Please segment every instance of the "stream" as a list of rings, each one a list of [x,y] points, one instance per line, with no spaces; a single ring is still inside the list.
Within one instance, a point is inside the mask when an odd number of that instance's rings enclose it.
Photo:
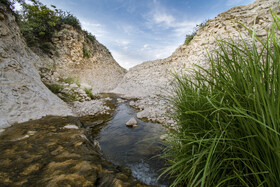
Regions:
[[[166,133],[165,129],[162,125],[141,120],[136,118],[137,110],[129,105],[129,101],[125,100],[120,103],[116,102],[117,98],[112,96],[111,107],[113,102],[115,109],[111,117],[98,128],[93,128],[91,132],[94,138],[99,144],[103,157],[114,164],[122,167],[129,168],[131,171],[133,176],[142,182],[148,185],[163,186],[161,187],[168,186],[171,182],[163,178],[157,180],[164,167],[165,162],[158,157],[162,152],[162,140],[160,140],[160,136]],[[138,126],[133,128],[125,126],[125,123],[133,117],[138,121]]]
[[[144,184],[151,186],[169,186],[171,182],[163,178],[157,180],[165,163],[158,157],[162,152],[163,142],[159,139],[160,135],[165,134],[165,130],[161,124],[147,122],[137,119],[139,126],[132,128],[128,128],[125,124],[130,118],[135,117],[138,111],[129,105],[129,101],[119,102],[118,96],[114,95],[104,95],[111,98],[106,104],[112,109],[107,114],[92,116],[85,116],[80,118],[72,117],[47,116],[43,118],[19,124],[15,124],[4,131],[0,133],[0,186],[140,186],[146,186]]]

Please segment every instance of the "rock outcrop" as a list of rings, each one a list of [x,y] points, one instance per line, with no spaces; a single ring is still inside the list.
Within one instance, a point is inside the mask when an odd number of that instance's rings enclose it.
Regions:
[[[40,58],[29,49],[22,38],[14,17],[10,9],[1,3],[0,4],[0,129],[16,122],[23,122],[32,119],[37,119],[47,115],[54,115],[61,116],[72,115],[71,109],[61,100],[55,95],[41,82],[39,74],[34,65],[34,64],[41,63]]]
[[[235,7],[219,15],[206,23],[205,27],[201,28],[191,42],[187,45],[180,45],[170,57],[158,60],[145,62],[130,69],[124,78],[113,92],[121,94],[127,97],[135,98],[135,97],[140,99],[132,105],[142,110],[138,115],[140,117],[144,117],[150,120],[170,125],[172,127],[176,127],[176,122],[173,121],[168,114],[172,113],[170,105],[162,101],[162,96],[166,97],[172,93],[173,83],[174,80],[173,73],[192,75],[190,70],[196,68],[195,64],[207,69],[209,66],[209,62],[206,48],[210,54],[219,47],[215,39],[229,40],[231,38],[238,42],[240,41],[240,34],[246,43],[250,43],[251,39],[248,31],[237,22],[239,22],[252,29],[254,28],[259,38],[262,39],[266,37],[267,30],[271,28],[273,21],[270,10],[275,10],[279,16],[278,0],[256,0],[254,3],[244,6]]]
[[[105,92],[109,91],[115,88],[122,79],[126,71],[126,70],[119,65],[114,59],[108,49],[97,41],[93,36],[89,37],[83,32],[76,29],[69,25],[64,25],[62,30],[59,31],[52,39],[53,42],[56,48],[56,53],[51,57],[38,53],[44,59],[42,64],[38,65],[39,69],[43,67],[50,69],[54,72],[54,78],[73,78],[80,82],[80,83],[90,85],[94,93]]]
[[[276,10],[278,4],[278,0],[258,0],[253,3],[246,6],[235,7],[225,12],[220,14],[215,18],[207,22],[205,27],[199,30],[197,34],[191,42],[187,45],[182,45],[176,49],[176,50],[169,58],[158,60],[145,62],[130,69],[114,92],[123,94],[129,97],[145,97],[158,94],[163,95],[167,95],[166,90],[171,90],[173,77],[171,72],[184,73],[189,73],[190,69],[195,68],[195,64],[206,68],[209,66],[208,57],[206,50],[207,49],[210,53],[218,47],[216,39],[228,40],[230,36],[236,40],[240,39],[240,33],[246,42],[251,42],[248,31],[235,21],[237,21],[252,29],[255,28],[258,37],[262,38],[266,36],[266,30],[272,27],[273,20],[269,9]],[[278,8],[277,11],[279,13]]]

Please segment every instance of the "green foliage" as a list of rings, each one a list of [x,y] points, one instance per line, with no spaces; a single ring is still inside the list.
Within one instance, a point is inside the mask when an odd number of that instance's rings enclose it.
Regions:
[[[210,58],[211,68],[208,70],[198,66],[198,70],[194,70],[195,75],[192,79],[187,76],[176,76],[177,83],[174,96],[171,100],[175,110],[174,117],[178,123],[178,131],[170,133],[169,145],[165,151],[164,157],[168,159],[170,166],[164,171],[176,178],[171,186],[280,186],[280,87],[280,40],[276,34],[279,30],[280,18],[273,12],[275,23],[272,30],[267,34],[267,40],[263,43],[249,28],[248,30],[252,35],[252,45],[247,45],[243,39],[242,45],[235,42],[218,41],[219,49],[215,54],[209,54]],[[262,47],[257,48],[256,42]]]
[[[86,58],[90,58],[91,56],[89,49],[88,51],[84,46],[83,48],[83,57]]]
[[[88,32],[84,30],[83,29],[84,34],[85,34],[87,39],[93,43],[97,40],[96,39],[95,36]]]
[[[50,9],[45,5],[43,5],[37,1],[34,1],[33,4],[22,3],[23,11],[21,15],[20,28],[22,33],[25,38],[28,45],[31,46],[38,46],[43,49],[47,52],[51,49],[51,39],[56,29],[60,28],[59,27],[60,18],[57,10],[55,11]]]
[[[64,82],[70,84],[74,84],[75,83],[79,88],[81,85],[79,79],[79,78],[68,77],[66,78],[62,78],[58,79],[62,82]]]
[[[65,78],[60,78],[60,81],[70,84],[71,84],[75,83],[75,79],[72,77],[69,77]]]
[[[11,5],[11,2],[8,0],[0,0],[0,3],[2,3],[9,6]]]
[[[89,98],[94,99],[95,98],[93,94],[91,89],[89,89],[85,88],[85,91],[88,97],[91,97]]]
[[[191,34],[187,34],[185,40],[184,44],[187,45],[190,43],[190,42],[194,37],[197,33],[198,31],[199,30],[205,27],[207,23],[208,20],[207,20],[203,22],[198,25],[195,26],[197,27],[195,27],[193,32]]]
[[[54,93],[56,94],[61,92],[63,88],[64,87],[58,84],[46,84],[46,85],[49,89],[50,90]]]
[[[72,14],[68,12],[63,12],[60,14],[61,22],[60,24],[67,24],[72,26],[78,30],[81,30],[81,25],[79,20]]]
[[[65,12],[59,9],[52,5],[50,9],[45,5],[36,0],[31,0],[31,4],[25,3],[25,0],[13,0],[12,3],[7,0],[2,0],[0,1],[11,6],[13,5],[15,1],[19,2],[22,7],[22,11],[17,15],[19,22],[20,29],[29,47],[39,47],[42,51],[46,53],[55,52],[55,49],[52,42],[52,38],[56,33],[62,29],[62,24],[67,24],[72,26],[81,32],[81,25],[78,19],[72,14],[68,12]],[[91,41],[95,41],[95,37],[90,33],[83,31],[86,33],[86,37]]]
[[[69,92],[65,93],[62,93],[62,96],[60,97],[63,101],[67,102],[78,101],[78,97],[77,94],[73,93],[67,93]]]
[[[192,39],[193,39],[196,34],[196,31],[195,33],[193,32],[192,34],[186,35],[185,44],[184,42],[185,45],[189,44]]]

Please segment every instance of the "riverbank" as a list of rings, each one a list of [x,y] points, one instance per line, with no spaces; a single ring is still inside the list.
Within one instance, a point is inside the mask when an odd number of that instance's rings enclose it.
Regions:
[[[160,153],[160,135],[164,133],[164,128],[159,124],[147,123],[136,118],[139,111],[130,106],[131,102],[137,102],[137,100],[127,100],[116,95],[112,94],[101,94],[100,99],[76,104],[82,105],[85,104],[84,110],[80,110],[80,117],[62,117],[48,116],[38,120],[34,120],[23,123],[17,124],[5,129],[0,135],[0,177],[0,186],[35,186],[39,185],[48,186],[73,185],[84,186],[142,186],[164,184],[164,182],[157,183],[158,172],[165,164],[157,158],[150,159]],[[129,128],[125,124],[131,117],[135,117],[139,125],[135,128]],[[111,159],[111,154],[116,155],[115,159]]]
[[[99,152],[99,147],[89,140],[85,135],[85,130],[77,118],[71,117],[45,117],[45,118],[20,124],[16,124],[8,128],[0,134],[0,186],[62,186],[70,185],[83,186],[145,186],[133,178],[130,171],[116,166],[102,158]]]

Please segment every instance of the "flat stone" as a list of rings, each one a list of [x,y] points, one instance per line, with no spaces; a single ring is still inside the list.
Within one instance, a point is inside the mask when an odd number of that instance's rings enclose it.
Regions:
[[[79,127],[75,125],[67,124],[69,125],[66,125],[62,128],[69,129],[79,129]]]

